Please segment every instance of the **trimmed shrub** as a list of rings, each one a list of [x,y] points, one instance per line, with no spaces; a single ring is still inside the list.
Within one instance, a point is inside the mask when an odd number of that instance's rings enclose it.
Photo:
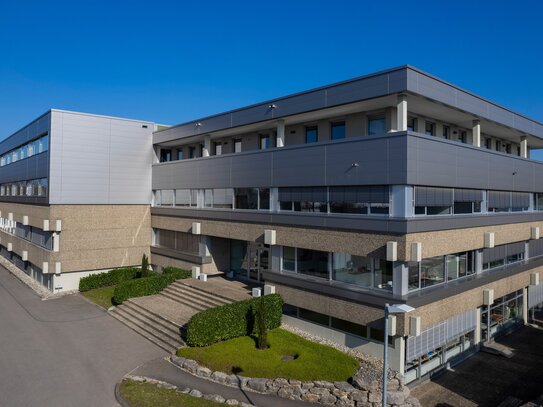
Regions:
[[[149,264],[148,257],[145,255],[147,254],[143,254],[141,264],[141,277],[148,277],[150,274]]]
[[[156,294],[178,279],[183,279],[191,277],[191,272],[184,270],[171,267],[166,272],[164,269],[162,274],[150,272],[150,276],[133,280],[122,282],[115,288],[113,298],[113,303],[119,305],[130,298],[138,297]]]
[[[276,294],[272,294],[259,298],[254,298],[205,310],[193,316],[187,324],[187,344],[190,346],[206,346],[220,341],[242,336],[251,335],[255,333],[255,317],[258,301],[262,300],[266,310],[266,317],[265,324],[269,330],[279,327],[281,323],[283,301],[280,295]]]
[[[131,267],[127,267],[125,268],[119,268],[107,272],[96,274],[81,278],[79,284],[79,291],[83,292],[102,287],[111,286],[118,284],[124,281],[130,280],[139,277],[140,271],[139,269]]]
[[[162,273],[165,274],[174,274],[176,277],[176,279],[183,279],[192,278],[192,273],[190,270],[186,270],[170,266],[166,267],[162,267]]]

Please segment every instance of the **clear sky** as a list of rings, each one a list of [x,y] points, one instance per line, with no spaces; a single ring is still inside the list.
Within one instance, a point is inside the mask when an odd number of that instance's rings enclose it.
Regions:
[[[404,64],[410,64],[523,114],[543,122],[543,1],[363,1],[278,0],[272,1],[116,1],[40,1],[2,1],[0,11],[0,140],[51,108],[55,108],[149,120],[166,124],[173,124],[295,92]]]

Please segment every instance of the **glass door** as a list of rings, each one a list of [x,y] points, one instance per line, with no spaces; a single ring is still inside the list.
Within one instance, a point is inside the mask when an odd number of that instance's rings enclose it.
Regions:
[[[248,246],[249,260],[248,274],[247,278],[252,281],[262,281],[262,271],[268,269],[269,265],[269,246],[260,243],[256,243],[250,242]]]

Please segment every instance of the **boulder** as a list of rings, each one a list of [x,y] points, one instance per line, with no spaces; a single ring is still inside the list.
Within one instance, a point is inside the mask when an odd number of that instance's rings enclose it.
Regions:
[[[387,403],[392,405],[399,405],[404,404],[405,398],[404,393],[401,391],[388,391],[387,394]]]
[[[196,375],[202,377],[207,378],[211,376],[212,372],[209,368],[201,366],[196,369]]]
[[[267,389],[267,379],[259,378],[252,378],[247,381],[247,387],[248,387],[253,390],[263,393],[265,393]]]
[[[334,386],[338,389],[347,392],[351,392],[355,390],[355,388],[350,384],[346,382],[334,382]]]
[[[320,395],[308,392],[308,393],[303,394],[301,397],[301,399],[308,402],[315,403],[319,402],[320,398]]]
[[[204,395],[203,397],[204,399],[218,403],[223,403],[226,401],[225,398],[219,395],[215,394],[210,394],[212,395]]]
[[[321,396],[320,403],[326,405],[333,405],[336,403],[337,399],[336,397],[331,394],[329,394]]]
[[[211,379],[219,383],[225,383],[227,379],[228,375],[222,372],[221,372],[216,371],[211,374]]]
[[[194,389],[192,390],[191,390],[189,394],[194,397],[199,398],[203,397],[202,396],[202,393],[198,390]]]

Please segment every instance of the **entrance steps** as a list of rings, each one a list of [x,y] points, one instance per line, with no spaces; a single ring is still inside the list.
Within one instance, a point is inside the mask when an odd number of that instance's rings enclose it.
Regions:
[[[185,326],[193,315],[203,310],[250,298],[250,292],[247,286],[243,283],[227,280],[217,275],[206,282],[190,279],[178,280],[167,287],[158,294],[144,297],[132,298],[109,311],[110,315],[166,351],[170,353],[174,353],[185,344],[182,336],[185,332]]]

